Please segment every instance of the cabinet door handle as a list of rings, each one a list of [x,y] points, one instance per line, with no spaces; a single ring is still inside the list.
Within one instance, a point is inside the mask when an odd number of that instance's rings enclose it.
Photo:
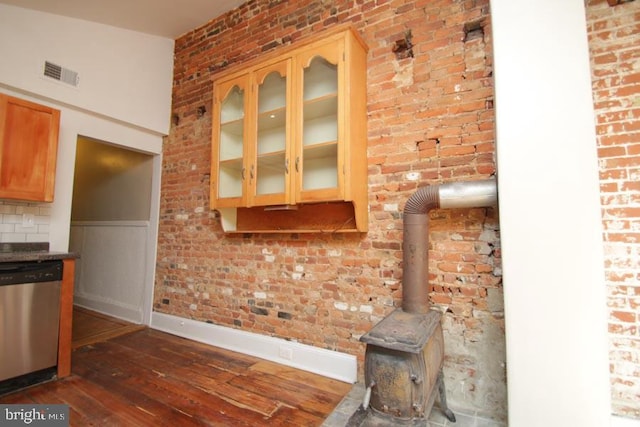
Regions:
[[[289,158],[285,159],[285,173],[288,174],[289,172],[289,159],[287,159]]]
[[[256,166],[252,164],[250,170],[250,177],[253,181],[254,175],[254,166]]]
[[[296,157],[295,166],[296,172],[299,172],[299,164],[300,160],[299,156]]]

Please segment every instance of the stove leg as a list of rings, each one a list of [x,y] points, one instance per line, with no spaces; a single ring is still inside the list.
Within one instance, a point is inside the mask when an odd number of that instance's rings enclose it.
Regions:
[[[444,381],[444,377],[442,369],[438,372],[437,383],[439,395],[440,405],[443,412],[447,419],[452,422],[457,422],[454,414],[448,407],[446,397],[446,393]]]

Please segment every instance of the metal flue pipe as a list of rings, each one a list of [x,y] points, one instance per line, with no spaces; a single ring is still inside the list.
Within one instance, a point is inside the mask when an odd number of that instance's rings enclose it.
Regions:
[[[405,312],[425,314],[429,311],[428,288],[428,252],[429,248],[428,233],[429,211],[436,208],[467,208],[496,206],[497,202],[497,188],[495,179],[450,183],[430,186],[419,188],[408,200],[405,206],[403,224],[403,288],[402,308]]]

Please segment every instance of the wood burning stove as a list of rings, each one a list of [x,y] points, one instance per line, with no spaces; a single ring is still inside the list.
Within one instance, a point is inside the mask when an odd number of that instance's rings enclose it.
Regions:
[[[444,342],[440,312],[430,309],[428,297],[428,212],[434,208],[454,208],[492,206],[497,203],[497,192],[494,180],[486,180],[420,188],[407,202],[404,212],[403,263],[403,288],[402,307],[396,309],[360,338],[367,344],[365,356],[365,378],[366,394],[362,405],[350,419],[347,425],[351,427],[370,427],[404,425],[414,426],[425,425],[437,396],[443,413],[450,421],[455,422],[455,416],[447,406],[444,380],[442,370],[444,358]]]
[[[370,407],[375,417],[395,423],[403,422],[410,425],[419,422],[423,425],[431,410],[435,400],[437,387],[440,393],[440,405],[449,420],[455,421],[455,416],[447,407],[442,371],[444,355],[444,342],[441,324],[441,314],[433,309],[425,314],[406,313],[401,309],[397,309],[379,323],[368,333],[361,338],[367,345],[365,360],[365,383],[371,386]]]

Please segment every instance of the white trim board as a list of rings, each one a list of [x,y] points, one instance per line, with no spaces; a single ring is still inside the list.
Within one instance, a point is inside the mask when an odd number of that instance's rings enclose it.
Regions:
[[[260,358],[349,383],[355,383],[357,379],[357,360],[355,356],[272,337],[231,328],[161,313],[153,312],[151,316],[151,328],[214,346]]]
[[[126,306],[119,302],[106,300],[89,295],[90,296],[79,295],[74,295],[73,304],[80,307],[129,322],[137,324],[143,324],[142,319],[143,315],[141,309],[134,306]]]

